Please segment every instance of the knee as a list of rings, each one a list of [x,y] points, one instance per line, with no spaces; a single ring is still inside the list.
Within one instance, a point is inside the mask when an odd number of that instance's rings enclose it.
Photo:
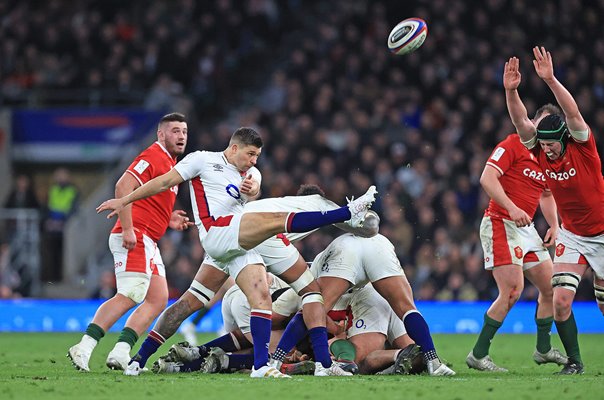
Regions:
[[[559,289],[554,292],[553,301],[554,310],[555,316],[560,317],[566,317],[570,312],[574,295],[574,293],[566,289]]]

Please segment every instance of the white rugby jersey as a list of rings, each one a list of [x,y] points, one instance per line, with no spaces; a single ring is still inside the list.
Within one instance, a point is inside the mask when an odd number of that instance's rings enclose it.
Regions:
[[[247,197],[239,191],[240,185],[247,175],[251,174],[255,180],[261,183],[261,174],[257,168],[253,167],[244,172],[237,169],[233,164],[229,163],[222,152],[197,151],[189,154],[174,167],[184,180],[189,180],[191,200],[195,222],[199,230],[200,238],[204,237],[212,226],[228,225],[230,218],[220,218],[242,213],[244,205],[247,201]]]
[[[336,209],[340,207],[335,203],[325,198],[318,194],[313,195],[299,196],[289,196],[274,198],[269,198],[253,201],[245,204],[244,209],[244,213],[255,212],[293,212],[316,211],[324,212]],[[291,242],[299,241],[318,229],[309,232],[295,233],[285,233],[286,238]],[[281,240],[272,237],[270,240]]]

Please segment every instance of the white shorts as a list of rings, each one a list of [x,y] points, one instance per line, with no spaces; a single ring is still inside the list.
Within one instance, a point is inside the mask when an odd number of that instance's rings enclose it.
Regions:
[[[302,308],[301,302],[301,298],[294,290],[290,288],[282,293],[278,298],[273,300],[272,307],[273,312],[285,316],[292,316],[298,312]]]
[[[243,249],[239,244],[239,232],[241,220],[243,214],[236,214],[226,217],[221,217],[230,222],[225,225],[220,224],[211,227],[203,237],[200,236],[201,243],[205,251],[213,259],[221,263],[226,263],[249,252],[255,251],[254,249],[250,250]]]
[[[531,268],[551,258],[547,249],[543,246],[543,242],[533,224],[527,227],[517,227],[513,221],[496,217],[484,216],[481,222],[480,229],[480,237],[484,254],[484,266],[486,270],[491,270],[495,267],[512,264],[522,266],[523,270]]]
[[[582,264],[588,264],[594,272],[597,278],[604,279],[604,234],[592,237],[585,237],[577,235],[561,227],[556,242],[554,262],[557,263]]]
[[[280,275],[286,271],[295,264],[298,259],[300,254],[296,247],[289,242],[289,240],[282,235],[278,235],[278,237],[273,237],[263,242],[254,249],[260,254],[263,259],[268,271],[276,275]]]
[[[361,257],[345,248],[339,248],[332,243],[324,251],[315,257],[312,264],[311,270],[316,278],[325,277],[335,277],[344,279],[350,282],[353,287],[361,287],[370,282],[374,282],[384,278],[395,276],[405,276],[399,261],[394,252],[384,252],[377,249],[373,257],[373,262],[364,262]]]
[[[235,285],[230,288],[225,294],[222,301],[222,314],[224,323],[224,327],[227,332],[231,332],[240,329],[245,334],[250,332],[250,314],[251,312],[249,304],[246,297],[239,287]]]
[[[239,274],[247,265],[256,264],[264,264],[262,257],[257,253],[255,249],[252,249],[226,262],[221,262],[214,259],[206,252],[203,263],[213,267],[223,272],[236,280]]]
[[[352,315],[347,315],[347,318],[352,318],[352,321],[347,321],[350,326],[347,330],[347,337],[350,338],[357,335],[368,333],[379,333],[384,335],[390,343],[399,337],[407,333],[403,323],[397,316],[387,302],[370,284],[362,288],[353,290],[342,296],[334,306],[330,314],[334,316],[338,315],[338,311],[346,310],[349,305]]]

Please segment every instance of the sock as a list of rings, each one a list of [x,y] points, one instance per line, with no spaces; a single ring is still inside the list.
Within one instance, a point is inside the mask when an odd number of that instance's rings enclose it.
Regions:
[[[578,340],[578,331],[574,315],[571,311],[570,317],[565,321],[555,321],[558,333],[570,362],[574,362],[582,364]]]
[[[304,322],[302,313],[297,313],[290,321],[286,327],[282,336],[272,357],[274,360],[283,361],[285,355],[291,351],[297,343],[301,341],[305,337],[308,332],[307,328]]]
[[[551,329],[553,322],[553,315],[552,317],[542,318],[543,319],[534,318],[537,326],[537,342],[536,347],[537,351],[543,354],[547,353],[551,348]]]
[[[208,312],[208,310],[205,306],[204,308],[200,309],[195,316],[191,321],[192,324],[196,326],[198,325],[198,324],[206,313]]]
[[[152,355],[157,351],[160,346],[164,344],[165,340],[162,335],[153,330],[151,330],[138,352],[132,359],[131,361],[138,361],[141,368],[143,368],[151,355]]]
[[[476,343],[473,349],[473,354],[476,358],[480,359],[485,357],[489,352],[491,341],[495,335],[498,329],[501,327],[502,323],[491,318],[485,312],[484,317],[484,323]]]
[[[119,337],[118,339],[118,343],[120,342],[124,342],[130,345],[130,348],[134,347],[135,344],[138,339],[138,336],[136,332],[132,329],[128,327],[125,327],[121,332]]]
[[[351,213],[347,206],[341,208],[324,212],[319,211],[313,212],[306,212],[290,213],[287,218],[286,225],[286,232],[307,232],[319,228],[323,226],[346,221],[351,218]]]
[[[343,339],[338,339],[331,343],[329,349],[336,359],[337,360],[343,360],[354,361],[356,357],[356,350],[353,344],[347,340]]]
[[[205,344],[204,343],[205,348],[209,350],[210,348],[215,347],[220,348],[226,352],[233,352],[241,349],[239,345],[238,347],[238,343],[235,343],[233,336],[229,333],[226,334],[211,341]]]
[[[272,311],[268,310],[252,309],[250,316],[250,325],[254,346],[254,368],[257,370],[268,364],[268,352],[271,330]]]
[[[403,322],[409,336],[415,343],[421,347],[421,351],[424,353],[424,357],[427,361],[438,358],[436,354],[434,343],[431,337],[428,325],[422,315],[416,310],[411,310],[404,315]]]
[[[330,356],[328,344],[327,339],[327,332],[326,327],[319,326],[309,330],[308,332],[311,342],[316,362],[320,362],[325,368],[329,368],[332,364],[331,356]]]
[[[223,366],[225,370],[230,371],[236,371],[244,369],[251,369],[254,364],[254,354],[227,354],[229,361],[228,366]]]
[[[85,332],[86,336],[87,335],[98,342],[105,335],[105,331],[99,326],[93,323],[90,323],[87,328]]]
[[[180,368],[180,372],[191,372],[200,371],[201,369],[202,364],[205,362],[205,358],[200,358],[190,362],[184,362],[182,366]]]

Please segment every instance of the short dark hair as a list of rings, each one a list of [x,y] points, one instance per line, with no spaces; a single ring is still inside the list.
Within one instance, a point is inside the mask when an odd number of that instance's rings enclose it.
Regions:
[[[318,194],[322,196],[322,197],[326,197],[324,192],[318,185],[314,184],[302,184],[298,190],[296,194],[296,196],[305,196]]]
[[[535,113],[533,120],[536,120],[544,114],[547,113],[553,115],[562,115],[562,110],[556,105],[549,103],[540,107]]]
[[[160,126],[164,123],[169,122],[187,122],[184,114],[183,114],[175,112],[164,115],[160,120],[158,126]]]
[[[230,140],[230,144],[236,143],[245,146],[251,145],[259,148],[263,148],[263,142],[261,137],[259,133],[252,128],[248,127],[240,127],[234,132]]]

